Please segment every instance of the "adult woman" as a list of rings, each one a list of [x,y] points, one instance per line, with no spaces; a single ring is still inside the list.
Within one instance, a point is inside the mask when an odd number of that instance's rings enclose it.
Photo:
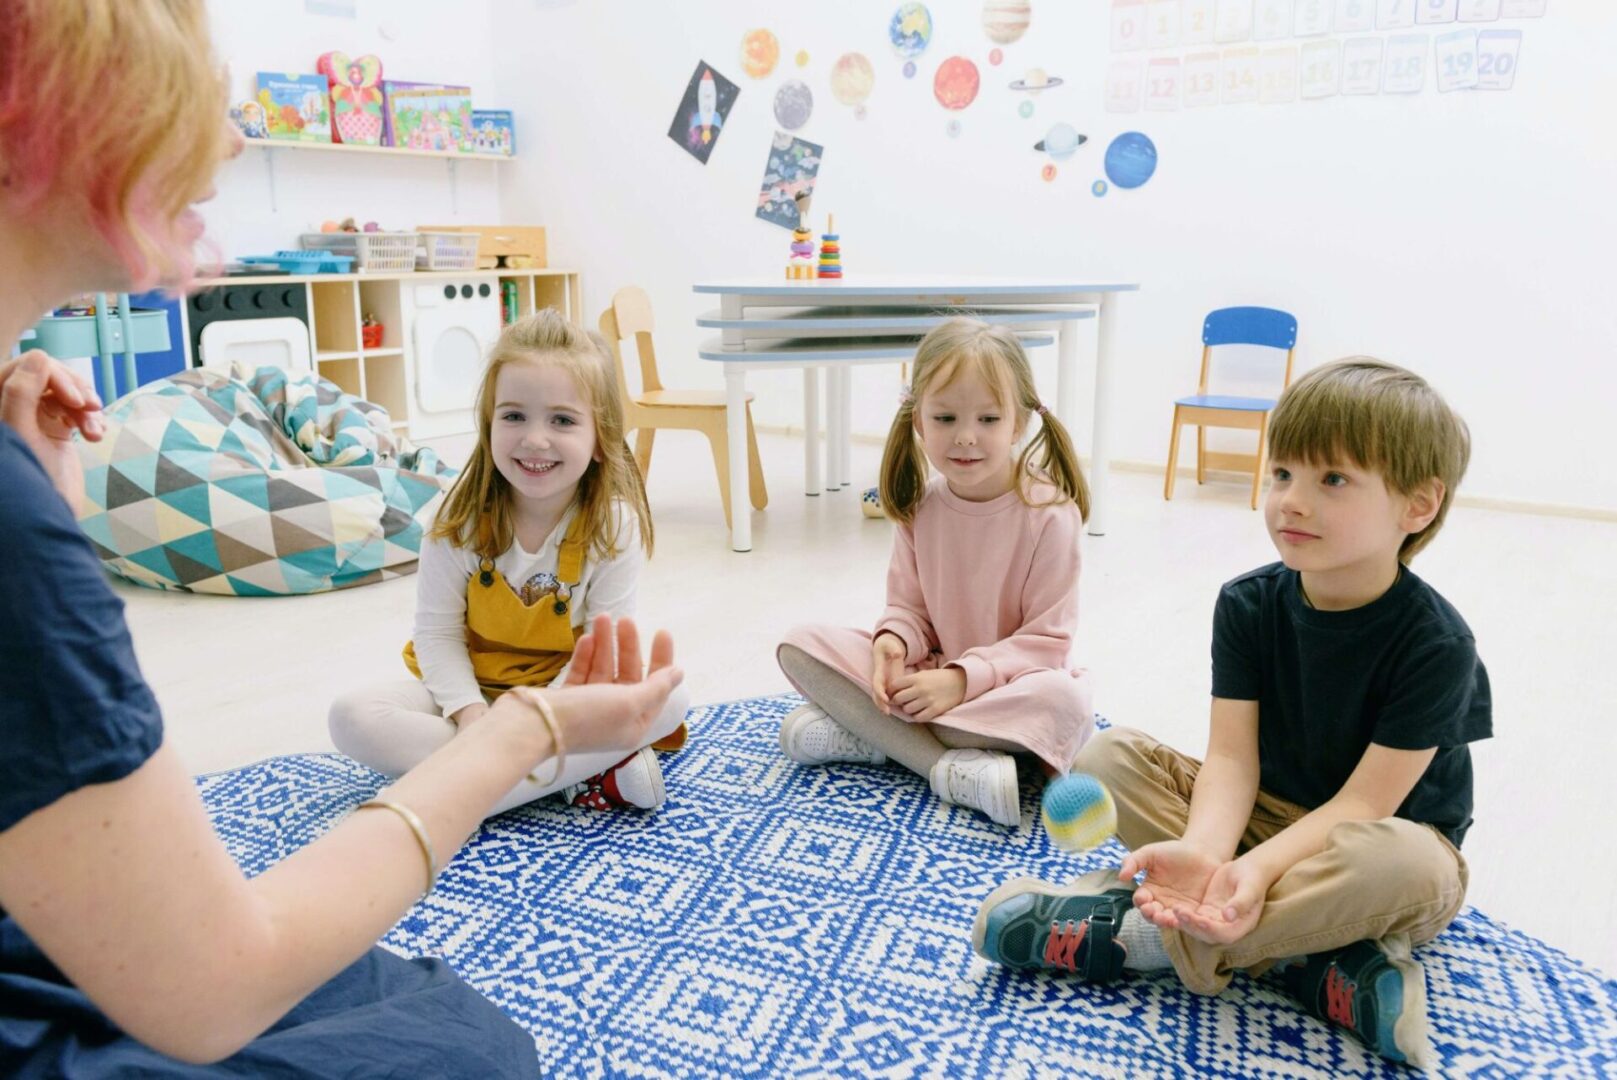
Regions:
[[[679,678],[665,634],[653,644],[651,672],[642,681],[633,626],[580,640],[580,684],[531,701],[508,695],[485,718],[382,793],[382,801],[249,882],[212,832],[193,784],[162,739],[161,716],[137,668],[118,602],[71,515],[83,488],[72,437],[100,438],[103,426],[94,392],[60,365],[37,353],[0,365],[0,735],[0,1075],[183,1075],[189,1063],[215,1062],[239,1074],[316,1073],[455,1076],[533,1074],[532,1040],[438,962],[404,960],[370,946],[413,902],[504,791],[564,751],[633,743]],[[184,282],[201,222],[189,205],[208,196],[213,172],[233,146],[219,123],[223,97],[199,0],[0,0],[0,342],[13,342],[40,312],[73,293]],[[138,99],[144,108],[105,113],[106,102]]]

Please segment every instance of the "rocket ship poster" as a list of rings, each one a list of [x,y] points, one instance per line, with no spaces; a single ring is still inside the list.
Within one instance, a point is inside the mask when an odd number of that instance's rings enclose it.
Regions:
[[[739,91],[738,86],[720,74],[704,62],[699,61],[682,98],[668,133],[669,138],[681,146],[701,163],[706,164]]]

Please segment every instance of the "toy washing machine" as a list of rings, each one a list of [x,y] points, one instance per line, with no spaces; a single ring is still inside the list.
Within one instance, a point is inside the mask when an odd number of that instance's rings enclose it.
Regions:
[[[409,433],[413,440],[475,431],[474,398],[491,349],[501,330],[501,305],[497,278],[441,279],[431,283],[404,284],[404,315],[409,334],[411,367],[410,378]]]

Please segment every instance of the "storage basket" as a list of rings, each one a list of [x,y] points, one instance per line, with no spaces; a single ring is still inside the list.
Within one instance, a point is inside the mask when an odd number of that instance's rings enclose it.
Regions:
[[[474,233],[420,231],[421,243],[417,251],[416,268],[428,270],[469,270],[476,269],[480,237]]]
[[[416,252],[419,236],[415,231],[355,233],[340,232],[304,233],[301,238],[304,247],[325,249],[354,256],[356,260],[356,270],[361,273],[410,272],[416,270]]]

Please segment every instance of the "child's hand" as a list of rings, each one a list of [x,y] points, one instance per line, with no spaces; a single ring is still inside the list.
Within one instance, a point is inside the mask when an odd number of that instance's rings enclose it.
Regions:
[[[872,698],[878,707],[884,710],[891,708],[890,692],[895,688],[896,681],[903,678],[906,647],[900,638],[890,633],[881,633],[875,637],[872,647],[872,672],[871,676]]]
[[[1146,845],[1130,853],[1124,861],[1119,877],[1126,882],[1143,870],[1146,878],[1133,895],[1134,906],[1157,926],[1168,929],[1184,929],[1190,916],[1202,906],[1210,883],[1221,867],[1221,863],[1198,848],[1179,839]]]
[[[898,678],[893,684],[893,699],[912,721],[919,723],[929,722],[958,705],[965,699],[966,679],[964,671],[953,666],[938,669],[920,671]]]
[[[1208,882],[1202,902],[1196,909],[1181,918],[1180,923],[1184,932],[1203,941],[1216,944],[1228,944],[1238,941],[1251,932],[1259,919],[1270,883],[1251,863],[1242,858],[1223,863]]]

